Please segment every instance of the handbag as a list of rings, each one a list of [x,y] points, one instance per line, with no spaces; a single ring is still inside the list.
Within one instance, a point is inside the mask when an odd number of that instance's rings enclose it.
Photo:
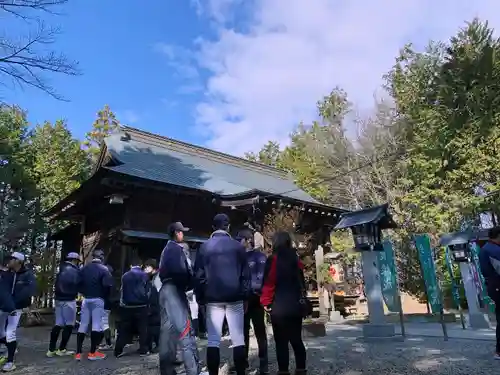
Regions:
[[[311,302],[307,297],[307,293],[303,274],[300,268],[299,269],[298,274],[300,289],[300,297],[299,301],[301,313],[302,317],[305,318],[312,315],[313,311],[313,307]]]

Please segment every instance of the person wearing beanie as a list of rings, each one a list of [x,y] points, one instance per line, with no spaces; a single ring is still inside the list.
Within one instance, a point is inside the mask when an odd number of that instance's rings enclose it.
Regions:
[[[79,269],[80,259],[79,253],[71,252],[66,256],[66,260],[59,266],[59,271],[56,277],[55,284],[55,324],[51,332],[48,352],[46,354],[47,357],[72,355],[75,353],[67,350],[66,347],[71,336],[76,319],[76,300],[80,286],[81,280],[80,267]],[[56,349],[57,341],[62,330],[62,336],[58,351]]]
[[[36,291],[36,280],[32,270],[26,267],[24,254],[17,252],[13,252],[8,258],[8,271],[3,271],[0,277],[0,288],[8,290],[5,300],[0,302],[0,341],[6,344],[7,350],[7,357],[0,358],[0,364],[3,364],[2,371],[7,372],[15,371],[16,367],[14,363],[14,359],[17,348],[17,328],[22,314],[22,310],[30,306],[34,295]]]
[[[87,358],[92,361],[105,359],[106,355],[97,350],[98,346],[102,341],[104,329],[102,319],[104,312],[105,299],[109,298],[113,284],[113,278],[109,270],[104,263],[104,252],[101,250],[94,250],[91,262],[83,266],[81,270],[81,285],[80,292],[83,296],[83,300],[81,308],[81,320],[77,335],[77,348],[75,356],[75,360],[81,360],[83,344],[91,322],[91,341],[90,350]]]
[[[213,232],[209,240],[204,243],[197,254],[194,269],[196,279],[195,294],[200,304],[206,304],[206,313],[208,340],[206,358],[209,375],[217,375],[219,371],[220,359],[220,344],[224,319],[226,317],[233,348],[233,361],[237,375],[244,375],[246,371],[246,355],[244,333],[244,302],[247,298],[249,291],[249,283],[250,279],[245,248],[240,242],[232,238],[229,233],[230,221],[226,214],[217,214],[213,220]]]

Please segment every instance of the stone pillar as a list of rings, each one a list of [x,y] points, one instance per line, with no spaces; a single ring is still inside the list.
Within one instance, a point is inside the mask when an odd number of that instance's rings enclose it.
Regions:
[[[470,262],[460,262],[459,265],[462,278],[464,286],[465,293],[468,305],[469,323],[472,329],[478,329],[491,328],[489,320],[485,314],[481,312],[480,307],[479,309],[478,293],[470,267]]]
[[[317,277],[316,277],[318,285],[318,289],[319,309],[320,317],[328,317],[328,312],[325,305],[324,300],[324,295],[323,290],[325,289],[319,285],[323,282],[320,270],[320,268],[324,261],[324,252],[323,248],[320,244],[315,252],[316,273]]]
[[[363,325],[363,336],[366,338],[385,338],[395,336],[395,328],[393,324],[386,323],[384,311],[384,305],[382,292],[377,264],[377,252],[371,251],[362,251],[362,264],[363,276],[367,301],[369,317],[369,323]]]

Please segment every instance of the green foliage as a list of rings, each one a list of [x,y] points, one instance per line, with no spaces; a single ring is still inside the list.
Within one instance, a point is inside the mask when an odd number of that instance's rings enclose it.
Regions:
[[[486,200],[483,195],[500,189],[498,166],[500,162],[500,59],[500,40],[493,36],[493,30],[475,18],[448,41],[430,42],[425,51],[417,51],[410,45],[404,46],[391,69],[385,77],[387,91],[391,97],[390,102],[377,101],[374,113],[366,118],[354,118],[347,94],[341,89],[335,89],[318,103],[318,114],[321,120],[310,125],[300,124],[290,137],[290,144],[278,154],[277,147],[273,149],[272,160],[280,160],[275,165],[294,174],[298,185],[315,197],[329,204],[354,209],[389,202],[399,229],[390,233],[395,244],[401,286],[404,290],[425,300],[416,249],[412,246],[411,233],[428,232],[436,245],[439,235],[479,224],[479,212],[490,211],[499,215],[497,196]],[[336,248],[345,250],[350,246],[342,234],[335,234],[332,239]],[[357,138],[353,139],[345,134],[346,124],[355,122],[358,126]],[[269,147],[263,149],[253,160],[261,161],[270,160]],[[445,275],[442,264],[438,262],[439,274]]]
[[[84,142],[91,159],[92,165],[95,164],[99,156],[101,147],[105,138],[110,134],[118,130],[120,125],[120,124],[115,115],[111,110],[109,106],[105,105],[101,110],[97,112],[97,117],[92,125],[92,129],[86,134],[86,138]]]
[[[32,177],[36,181],[37,187],[41,197],[41,203],[42,209],[48,209],[71,192],[76,189],[87,176],[88,166],[88,160],[86,152],[82,148],[81,142],[74,138],[63,120],[59,120],[54,123],[46,122],[36,127],[31,137],[30,144],[33,155],[33,164],[31,170]]]

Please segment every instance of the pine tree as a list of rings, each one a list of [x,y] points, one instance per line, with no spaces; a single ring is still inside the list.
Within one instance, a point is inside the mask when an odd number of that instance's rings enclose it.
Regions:
[[[86,139],[84,144],[87,148],[92,165],[96,163],[99,156],[101,146],[106,137],[119,129],[120,124],[115,115],[110,109],[109,105],[105,105],[102,110],[98,111],[96,119],[92,125],[92,129],[86,135]]]

